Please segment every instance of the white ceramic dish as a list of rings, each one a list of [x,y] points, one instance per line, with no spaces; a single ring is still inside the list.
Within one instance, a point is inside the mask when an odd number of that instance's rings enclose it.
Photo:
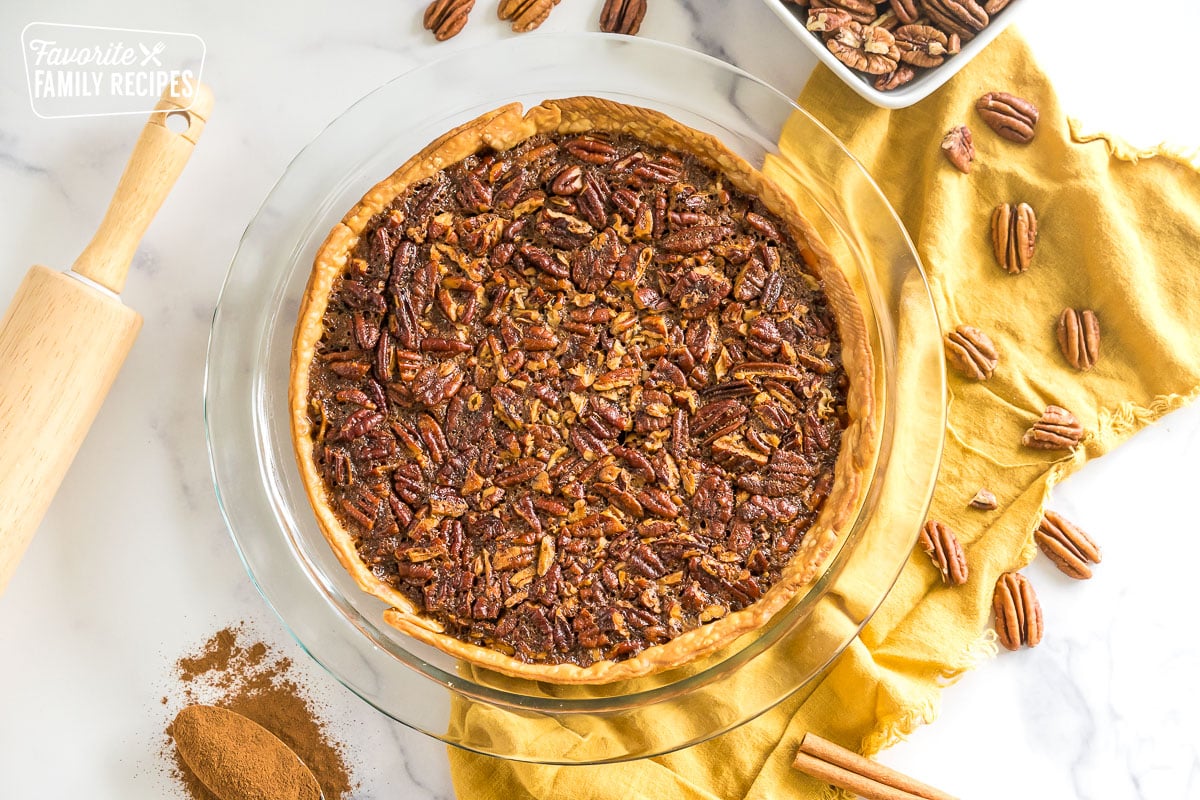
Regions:
[[[829,51],[824,42],[805,27],[806,10],[797,5],[780,0],[763,0],[780,19],[815,56],[836,74],[854,91],[868,101],[880,107],[891,109],[905,108],[919,102],[940,87],[1007,28],[1029,0],[1012,0],[1007,7],[993,17],[993,21],[971,41],[963,43],[960,53],[949,58],[939,67],[921,71],[913,81],[895,90],[884,92],[875,89],[872,83],[875,76],[867,76],[852,70],[842,63]]]

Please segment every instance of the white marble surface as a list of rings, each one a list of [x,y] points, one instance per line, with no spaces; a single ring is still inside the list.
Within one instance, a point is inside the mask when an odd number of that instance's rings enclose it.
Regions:
[[[481,0],[465,33],[440,46],[419,29],[417,0],[326,5],[291,2],[172,4],[135,0],[89,4],[46,0],[0,5],[0,130],[0,184],[5,212],[0,218],[0,298],[9,298],[30,263],[68,267],[94,230],[141,122],[133,117],[41,121],[30,112],[17,40],[21,27],[33,20],[192,32],[208,43],[207,79],[219,100],[204,140],[136,257],[125,300],[145,315],[146,327],[0,607],[0,798],[151,798],[180,796],[164,772],[159,754],[171,663],[221,626],[243,619],[282,652],[295,656],[348,746],[365,797],[452,798],[444,747],[373,712],[305,659],[255,592],[224,529],[210,485],[201,417],[201,384],[208,325],[224,273],[244,226],[292,155],[348,104],[390,76],[439,55],[511,35],[492,16],[493,1]],[[884,755],[885,761],[970,797],[1200,798],[1200,698],[1191,681],[1200,671],[1200,648],[1194,632],[1194,565],[1200,557],[1200,526],[1193,511],[1200,462],[1200,408],[1176,413],[1056,489],[1052,503],[1103,542],[1106,558],[1093,582],[1074,585],[1040,562],[1031,568],[1045,608],[1049,636],[1042,647],[991,661],[946,691],[940,720]],[[1069,105],[1089,120],[1149,143],[1165,137],[1200,144],[1200,114],[1186,97],[1193,56],[1185,35],[1155,36],[1121,16],[1133,10],[1128,2],[1097,0],[1086,5],[1049,3],[1026,14],[1023,24]],[[803,85],[813,62],[756,0],[653,0],[642,35],[692,46],[737,63],[794,96]],[[545,30],[595,29],[601,0],[566,0],[553,14]],[[1164,0],[1154,6],[1170,31],[1196,29],[1200,14],[1192,0]]]

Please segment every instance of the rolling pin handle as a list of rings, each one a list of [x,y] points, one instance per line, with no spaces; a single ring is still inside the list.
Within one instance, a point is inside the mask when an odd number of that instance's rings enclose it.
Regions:
[[[213,95],[206,85],[197,83],[187,84],[175,83],[167,88],[145,126],[122,175],[104,218],[92,239],[73,265],[72,270],[119,294],[123,288],[134,254],[147,228],[182,171],[205,125],[213,105]],[[181,117],[187,122],[177,133],[175,127]]]

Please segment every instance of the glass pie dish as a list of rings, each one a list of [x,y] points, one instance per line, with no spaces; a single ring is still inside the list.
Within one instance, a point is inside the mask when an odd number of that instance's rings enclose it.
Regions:
[[[746,722],[791,695],[814,690],[823,671],[857,634],[886,595],[910,552],[926,512],[940,458],[945,402],[939,327],[918,258],[899,221],[865,171],[820,124],[778,92],[727,64],[671,45],[597,34],[555,34],[509,40],[426,65],[383,85],[348,109],[294,159],[244,233],[214,315],[206,372],[205,409],[210,458],[219,502],[236,545],[257,588],[305,650],[346,686],[386,715],[453,745],[496,756],[542,763],[600,763],[655,755],[700,742]],[[693,128],[713,134],[789,191],[830,248],[857,295],[871,338],[879,438],[860,504],[820,577],[761,628],[708,657],[653,676],[598,686],[561,686],[509,677],[469,666],[384,624],[385,604],[359,590],[323,538],[300,479],[289,433],[287,391],[293,329],[314,255],[330,228],[371,186],[443,132],[491,108],[516,100],[528,107],[548,98],[590,95],[656,109]],[[777,143],[784,129],[791,146],[781,153]]]

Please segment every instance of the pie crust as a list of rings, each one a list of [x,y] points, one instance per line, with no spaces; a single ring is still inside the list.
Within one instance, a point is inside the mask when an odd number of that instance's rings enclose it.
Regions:
[[[813,228],[779,188],[715,138],[685,126],[655,111],[590,96],[546,101],[524,113],[516,102],[491,111],[441,136],[372,189],[331,231],[318,252],[301,304],[292,353],[289,403],[292,432],[300,473],[320,527],[338,559],[362,589],[391,606],[383,615],[387,622],[405,634],[470,663],[515,677],[566,684],[597,684],[640,677],[692,662],[761,627],[819,575],[861,501],[864,477],[874,465],[876,430],[874,424],[872,363],[866,326],[854,291]],[[842,433],[831,489],[813,525],[804,535],[796,554],[761,598],[742,609],[643,650],[623,661],[602,660],[585,667],[569,663],[530,663],[496,650],[468,643],[445,633],[442,624],[423,615],[410,598],[374,575],[358,555],[354,539],[334,513],[314,459],[313,426],[308,413],[310,369],[321,337],[328,298],[367,224],[407,188],[486,148],[502,152],[537,134],[573,134],[588,131],[629,134],[652,145],[692,154],[744,193],[757,198],[788,225],[797,247],[816,256],[808,266],[818,275],[839,330],[842,364],[848,379],[846,408],[849,420]]]

